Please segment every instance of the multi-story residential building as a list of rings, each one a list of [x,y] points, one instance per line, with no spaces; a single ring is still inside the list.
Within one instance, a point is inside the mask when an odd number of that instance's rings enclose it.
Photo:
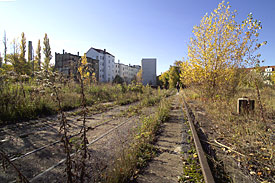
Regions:
[[[273,75],[273,73],[275,70],[275,66],[264,66],[260,67],[256,70],[259,70],[262,76],[263,76],[264,82],[265,83],[270,85],[272,84],[271,79],[271,75]],[[255,68],[246,68],[246,70],[251,71],[255,71]]]
[[[137,65],[129,65],[131,64],[127,65],[123,64],[118,61],[118,63],[115,63],[115,69],[114,76],[118,75],[123,78],[126,83],[129,83],[134,79],[138,72],[141,68],[141,66]]]
[[[261,68],[264,69],[264,73],[263,71],[264,76],[268,76],[267,77],[272,75],[274,73],[271,73],[275,71],[275,66],[265,66]]]
[[[152,86],[156,86],[156,59],[154,58],[149,58],[145,59],[142,59],[142,81],[143,85],[147,85],[148,84]]]
[[[102,50],[91,47],[86,53],[87,57],[93,58],[94,59],[99,60],[99,81],[102,82],[112,82],[115,76],[114,77],[115,67],[115,56],[107,52],[106,53],[106,49]]]
[[[132,80],[136,78],[137,74],[141,69],[141,66],[139,65],[129,65],[129,78]]]
[[[78,62],[81,57],[80,55],[79,57],[79,51],[77,55],[74,55],[70,53],[68,53],[63,50],[63,54],[57,53],[55,53],[55,70],[57,70],[62,73],[68,76],[71,76],[76,77],[78,65],[79,64]],[[87,60],[89,67],[89,71],[95,73],[95,76],[98,82],[99,76],[99,61],[95,59],[88,57],[87,56]]]
[[[263,66],[258,68],[263,76],[267,76],[267,77],[272,75],[272,72],[275,71],[275,66]],[[252,71],[256,69],[254,68],[247,68],[248,71]]]

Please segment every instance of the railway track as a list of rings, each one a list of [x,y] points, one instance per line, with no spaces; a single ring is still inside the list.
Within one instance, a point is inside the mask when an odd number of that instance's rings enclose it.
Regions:
[[[29,122],[25,122],[21,127],[17,127],[20,125],[15,124],[11,127],[6,128],[5,130],[1,129],[0,132],[0,144],[2,148],[7,150],[5,144],[11,148],[8,151],[8,157],[13,161],[17,159],[22,155],[31,153],[35,152],[40,149],[44,149],[46,147],[59,143],[59,141],[49,139],[49,135],[54,138],[58,138],[62,137],[58,134],[60,122],[59,115],[52,117],[48,117],[40,121],[34,120]],[[84,117],[79,115],[75,117],[66,114],[68,123],[71,127],[71,137],[76,136],[81,128],[81,122]],[[100,116],[103,112],[101,112],[90,115],[85,118],[91,122],[91,120],[100,121],[98,122],[92,122],[92,126],[89,127],[89,129],[98,127],[100,124],[98,123],[103,123],[107,120],[104,118],[104,115]],[[20,140],[27,141],[32,141],[32,143],[35,143],[36,139],[42,139],[44,131],[51,132],[50,134],[45,134],[47,135],[44,139],[45,144],[41,144],[40,147],[36,147],[40,145],[38,143],[34,148],[33,146],[28,148],[28,144],[24,143],[25,144],[20,144]],[[107,113],[114,108],[113,107],[104,112]],[[138,103],[133,103],[128,106],[135,105]],[[116,108],[123,108],[123,106],[119,106]],[[109,116],[107,119],[111,118],[113,116]],[[16,143],[16,145],[10,145]],[[25,146],[22,149],[21,146]]]
[[[49,143],[48,141],[44,142],[45,144],[38,147],[34,146],[30,147],[26,149],[21,149],[21,153],[17,156],[14,154],[10,156],[10,161],[14,163],[31,182],[39,182],[44,175],[53,170],[57,167],[63,164],[65,156],[63,152],[63,145],[59,139],[60,137],[56,128],[58,128],[58,123],[53,123],[49,125],[45,125],[45,128],[50,125],[50,128],[55,128],[55,133],[54,137],[59,140],[53,141]],[[88,140],[90,141],[89,146],[97,142],[107,136],[111,133],[117,130],[133,119],[133,117],[129,118],[120,118],[112,116],[108,111],[103,114],[98,114],[86,117],[88,118],[86,123],[88,127],[87,135],[89,136]],[[70,131],[71,137],[76,137],[80,134],[79,131],[82,125],[76,124],[78,125],[72,123],[81,123],[81,117],[76,117],[71,119],[70,118],[73,129],[71,127]],[[12,169],[8,169],[5,175],[0,173],[0,182],[13,182],[15,176],[16,176]],[[26,141],[30,141],[32,140],[31,136],[38,136],[41,132],[32,133],[22,138]],[[126,106],[118,106],[119,110],[113,109],[113,113],[118,113],[122,110],[126,110],[130,105]],[[4,143],[9,143],[9,141],[0,143],[2,148]],[[74,156],[76,152],[75,152],[70,155]],[[102,128],[95,131],[96,128]],[[33,144],[35,142],[28,142]],[[33,167],[32,164],[36,164]],[[52,125],[56,124],[57,126]],[[19,136],[16,138],[20,138]]]
[[[208,163],[203,149],[198,135],[194,124],[194,116],[192,111],[183,97],[183,104],[185,109],[189,124],[191,130],[194,143],[199,160],[201,168],[203,174],[204,180],[207,183],[215,183],[211,170]]]

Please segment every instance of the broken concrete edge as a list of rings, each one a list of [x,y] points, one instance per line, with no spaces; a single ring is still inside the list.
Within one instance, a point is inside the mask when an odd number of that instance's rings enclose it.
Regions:
[[[203,174],[205,182],[208,183],[215,183],[211,170],[208,163],[205,155],[197,133],[194,124],[194,120],[190,115],[190,109],[184,98],[183,97],[184,109],[185,107],[187,117],[194,141],[195,146],[199,159],[199,160]]]

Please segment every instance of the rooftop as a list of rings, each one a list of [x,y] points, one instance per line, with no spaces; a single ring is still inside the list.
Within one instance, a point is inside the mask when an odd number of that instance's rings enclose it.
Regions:
[[[105,51],[105,53],[110,55],[114,57],[114,55],[113,55],[108,52],[106,52],[106,50],[99,49],[91,47],[87,52],[88,52],[92,49],[93,49],[98,52],[100,53],[104,53]]]
[[[262,66],[259,68],[263,71],[267,68],[273,68],[275,71],[275,66]],[[247,68],[247,70],[251,70],[256,69],[254,67],[252,68]]]

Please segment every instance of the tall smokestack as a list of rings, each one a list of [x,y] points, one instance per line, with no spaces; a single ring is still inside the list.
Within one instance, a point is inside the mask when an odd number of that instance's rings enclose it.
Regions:
[[[33,60],[33,56],[32,53],[33,53],[32,49],[33,49],[32,45],[32,41],[29,41],[28,44],[28,61],[29,61]]]

